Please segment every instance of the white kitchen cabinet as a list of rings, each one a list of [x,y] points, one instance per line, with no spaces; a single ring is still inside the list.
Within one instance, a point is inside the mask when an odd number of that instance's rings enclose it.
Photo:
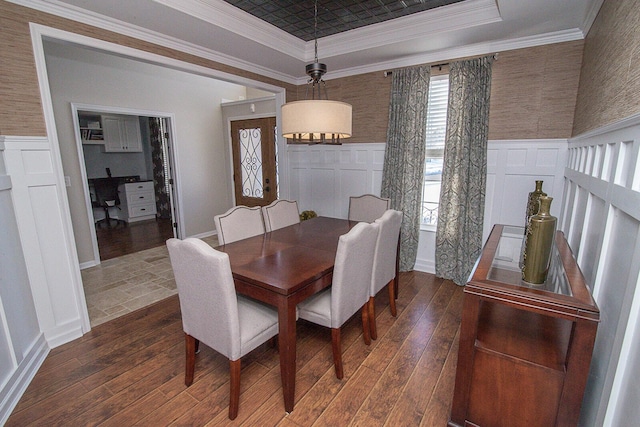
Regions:
[[[128,222],[134,222],[143,220],[156,219],[156,205],[155,200],[154,185],[153,181],[145,181],[143,182],[126,183],[119,186],[120,198],[120,206],[123,219]]]
[[[102,115],[102,123],[104,138],[105,152],[142,152],[142,145],[139,121],[137,116],[112,116]]]

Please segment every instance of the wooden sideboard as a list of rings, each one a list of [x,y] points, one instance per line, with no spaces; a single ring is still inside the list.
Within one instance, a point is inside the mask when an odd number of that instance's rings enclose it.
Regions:
[[[556,232],[551,264],[546,283],[533,286],[522,281],[518,264],[524,235],[524,227],[495,225],[465,288],[454,395],[449,427],[473,426],[492,427],[574,426],[578,424],[599,318],[599,312],[562,232]]]

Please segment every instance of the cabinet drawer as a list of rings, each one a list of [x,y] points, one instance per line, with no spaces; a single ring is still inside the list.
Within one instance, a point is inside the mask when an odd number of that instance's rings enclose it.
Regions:
[[[127,183],[125,185],[125,191],[128,193],[133,193],[139,191],[149,191],[153,192],[154,188],[154,183],[151,181],[147,181],[143,182]]]
[[[151,204],[155,204],[155,196],[153,191],[136,191],[132,193],[127,192],[127,203],[132,206],[135,206]]]
[[[146,204],[148,205],[133,206],[129,207],[130,217],[136,217],[150,215],[155,215],[156,211],[155,204],[154,205]]]

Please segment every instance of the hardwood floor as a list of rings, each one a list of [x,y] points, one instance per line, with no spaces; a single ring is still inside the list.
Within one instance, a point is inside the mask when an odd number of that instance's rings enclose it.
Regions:
[[[204,345],[197,357],[194,382],[188,389],[184,384],[184,338],[177,295],[96,327],[81,338],[52,350],[7,422],[6,426],[45,425],[108,425],[119,426],[202,425],[285,426],[446,426],[453,392],[463,292],[459,286],[425,273],[401,273],[397,319],[390,315],[386,292],[381,292],[375,300],[379,338],[368,347],[363,343],[360,319],[357,314],[342,329],[344,373],[343,381],[335,379],[329,330],[302,321],[298,322],[296,405],[292,413],[286,414],[284,409],[277,349],[263,345],[242,359],[241,392],[238,418],[232,422],[228,419],[229,367],[227,360]]]
[[[173,236],[173,231],[171,219],[159,219],[128,223],[126,226],[121,224],[116,225],[113,221],[111,229],[105,225],[96,226],[96,234],[100,255],[102,261],[148,249],[164,245],[167,239]]]

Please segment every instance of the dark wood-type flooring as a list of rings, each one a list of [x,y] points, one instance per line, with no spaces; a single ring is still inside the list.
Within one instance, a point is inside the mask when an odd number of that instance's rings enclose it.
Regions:
[[[184,384],[184,338],[177,295],[99,326],[79,339],[52,350],[7,422],[7,426],[100,425],[106,426],[225,425],[298,427],[303,426],[445,426],[448,420],[453,391],[463,291],[459,286],[425,273],[401,273],[397,319],[390,315],[386,291],[376,297],[376,309],[379,338],[369,346],[363,344],[360,316],[355,316],[343,326],[343,344],[344,380],[336,380],[332,360],[330,331],[303,321],[298,321],[296,404],[292,413],[285,414],[277,349],[263,345],[242,359],[241,392],[238,418],[233,422],[228,421],[229,369],[228,360],[203,345],[197,358],[194,382],[188,389]]]
[[[171,219],[159,219],[134,222],[130,223],[126,226],[121,223],[116,226],[114,220],[110,229],[106,224],[101,224],[96,227],[96,233],[101,261],[152,248],[164,245],[167,239],[173,236],[173,231]]]

